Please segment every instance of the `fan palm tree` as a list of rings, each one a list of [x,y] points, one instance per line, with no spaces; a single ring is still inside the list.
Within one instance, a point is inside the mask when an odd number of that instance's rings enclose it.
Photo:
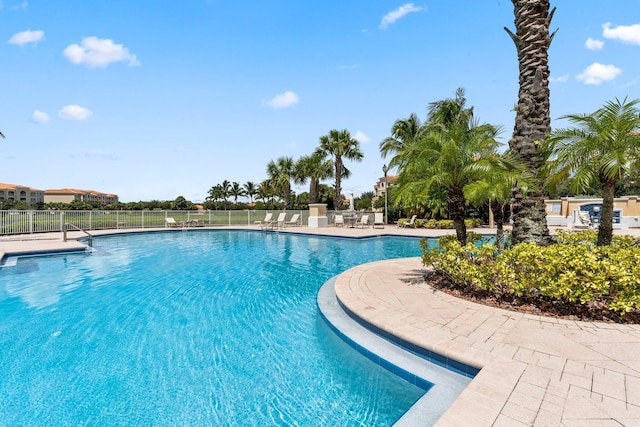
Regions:
[[[250,199],[250,203],[253,203],[254,199],[258,192],[258,190],[255,183],[250,181],[247,181],[243,186],[245,195],[249,197]]]
[[[598,181],[603,191],[603,202],[597,244],[601,246],[611,244],[613,231],[613,216],[615,187],[619,180],[640,164],[640,135],[636,132],[640,127],[640,112],[636,106],[640,100],[617,100],[610,101],[593,113],[562,116],[575,126],[554,130],[548,140],[554,157],[554,172],[551,179],[552,184],[573,175],[573,185],[575,190],[580,191],[584,189]]]
[[[331,178],[334,174],[334,167],[333,162],[329,159],[325,159],[321,153],[315,152],[313,154],[301,157],[295,164],[294,183],[302,185],[309,179],[310,183],[309,196],[309,203],[318,203],[319,199],[319,185],[321,181]]]
[[[335,185],[334,186],[334,209],[340,210],[343,203],[341,183],[343,178],[349,177],[350,173],[344,165],[344,160],[346,159],[359,162],[363,159],[364,155],[360,148],[358,140],[352,137],[347,129],[337,130],[333,129],[328,134],[320,137],[320,145],[316,150],[324,159],[328,156],[333,157]]]
[[[526,194],[516,185],[513,190],[512,210],[514,222],[512,236],[514,243],[525,242],[534,242],[540,244],[547,244],[551,242],[547,224],[542,179],[539,173],[546,160],[539,150],[542,143],[550,132],[550,98],[548,84],[549,73],[548,60],[548,51],[555,33],[550,34],[549,29],[555,8],[549,14],[550,0],[513,0],[516,32],[511,32],[508,28],[504,28],[512,39],[517,51],[519,67],[519,84],[518,101],[513,135],[509,143],[511,151],[525,162],[534,181]]]
[[[467,108],[463,90],[459,89],[454,99],[448,99],[430,104],[427,129],[423,137],[406,147],[393,158],[400,173],[396,184],[398,191],[398,198],[401,199],[408,194],[415,198],[417,194],[426,199],[430,192],[444,190],[446,194],[447,211],[454,224],[458,241],[462,244],[466,244],[466,227],[464,222],[466,209],[464,187],[470,183],[481,178],[487,169],[485,158],[494,155],[499,144],[495,139],[501,129],[489,124],[480,124],[473,116],[473,108]]]
[[[292,157],[281,157],[274,161],[270,161],[267,165],[267,174],[270,180],[283,197],[284,201],[284,209],[287,210],[291,207],[291,183],[294,173],[294,161]]]

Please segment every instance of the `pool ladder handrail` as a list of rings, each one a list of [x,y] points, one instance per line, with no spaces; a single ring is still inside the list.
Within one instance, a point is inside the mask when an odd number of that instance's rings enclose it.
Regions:
[[[66,243],[67,239],[67,232],[69,227],[70,227],[78,231],[80,231],[84,233],[88,236],[88,239],[89,247],[92,247],[92,241],[93,237],[90,233],[83,229],[71,223],[64,223],[63,232],[63,239]]]

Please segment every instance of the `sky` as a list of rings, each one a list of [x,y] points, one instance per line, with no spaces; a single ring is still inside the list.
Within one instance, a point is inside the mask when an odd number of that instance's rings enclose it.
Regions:
[[[512,2],[505,0],[439,0],[408,2],[389,0],[242,0],[0,0],[0,90],[0,130],[7,138],[0,141],[0,182],[42,189],[77,188],[117,194],[122,202],[176,199],[180,195],[193,202],[204,202],[211,187],[225,180],[258,183],[267,178],[266,163],[283,156],[298,158],[312,153],[319,145],[319,138],[333,129],[347,129],[359,142],[365,158],[359,163],[346,161],[352,175],[342,183],[346,197],[373,190],[388,159],[380,158],[379,142],[389,136],[393,123],[414,113],[424,120],[429,103],[454,96],[456,89],[462,86],[478,120],[502,127],[501,142],[507,144],[513,129],[518,88],[518,69],[515,45],[502,27],[515,31]],[[551,30],[558,30],[549,51],[552,126],[561,126],[563,114],[590,113],[614,98],[640,99],[640,0],[556,0]],[[308,186],[294,186],[296,193],[308,191]]]

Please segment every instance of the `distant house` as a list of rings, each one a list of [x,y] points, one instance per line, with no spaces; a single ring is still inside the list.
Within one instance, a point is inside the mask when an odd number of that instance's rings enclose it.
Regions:
[[[33,188],[20,185],[0,183],[0,200],[4,200],[21,201],[26,203],[29,205],[33,205],[41,203],[44,203],[44,194],[43,190]]]
[[[70,203],[74,201],[93,202],[97,202],[106,205],[116,203],[118,202],[118,196],[114,194],[109,194],[100,192],[93,190],[87,190],[66,188],[64,189],[50,189],[44,191],[44,203]]]

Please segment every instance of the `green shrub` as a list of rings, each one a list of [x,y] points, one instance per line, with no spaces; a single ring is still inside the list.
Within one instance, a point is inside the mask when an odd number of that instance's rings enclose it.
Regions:
[[[558,243],[543,247],[530,243],[519,244],[498,254],[495,246],[491,244],[475,245],[477,235],[472,237],[465,246],[461,246],[452,234],[439,239],[439,248],[430,248],[423,246],[423,263],[446,275],[455,283],[471,286],[479,291],[489,291],[499,294],[509,294],[523,298],[536,298],[543,297],[571,304],[603,305],[611,311],[620,312],[629,312],[640,307],[640,239],[627,236],[616,236],[613,246],[595,247],[595,233],[591,231],[583,231],[576,233],[559,233]]]

